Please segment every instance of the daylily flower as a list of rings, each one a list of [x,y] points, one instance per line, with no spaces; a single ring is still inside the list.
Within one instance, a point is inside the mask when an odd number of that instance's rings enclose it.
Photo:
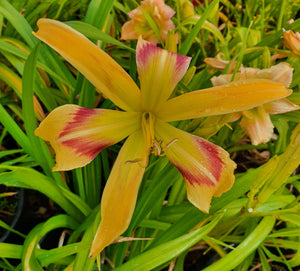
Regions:
[[[218,70],[223,71],[230,62],[230,61],[221,59],[223,55],[224,54],[221,53],[217,54],[216,58],[213,58],[209,57],[204,59],[204,62],[209,65],[214,69]],[[235,64],[236,60],[235,62],[234,60],[229,69],[229,72],[232,72],[234,69]]]
[[[112,58],[81,34],[64,24],[51,19],[40,19],[38,23],[39,29],[35,35],[58,52],[85,76],[89,81],[121,110],[89,109],[74,105],[64,105],[52,111],[36,130],[35,134],[50,143],[56,152],[56,165],[54,170],[69,170],[86,165],[104,148],[127,138],[118,155],[106,184],[101,201],[101,221],[92,245],[90,257],[94,257],[123,233],[129,225],[135,205],[138,191],[148,160],[149,153],[161,156],[163,152],[170,161],[182,174],[186,183],[188,198],[196,207],[205,212],[209,212],[211,197],[220,195],[233,185],[235,164],[224,149],[205,140],[173,127],[169,122],[245,110],[272,100],[287,96],[291,93],[283,84],[261,79],[236,82],[223,86],[195,91],[170,99],[169,98],[175,87],[182,78],[189,66],[190,58],[161,49],[140,38],[136,50],[136,58],[140,84],[140,90],[131,78]]]
[[[145,0],[141,2],[141,6],[129,12],[128,14],[131,20],[123,25],[121,31],[121,39],[138,39],[140,35],[144,39],[152,43],[152,44],[156,44],[160,42],[160,38],[164,41],[166,40],[167,34],[169,31],[175,29],[175,26],[171,19],[175,13],[173,9],[164,3],[164,0]],[[147,20],[144,13],[150,16],[156,24],[159,31],[160,36],[158,37],[152,27]]]
[[[274,127],[271,121],[269,114],[280,114],[296,110],[300,108],[299,106],[294,104],[287,99],[284,98],[268,102],[252,109],[240,112],[234,114],[232,121],[239,119],[241,116],[241,126],[250,138],[253,145],[256,145],[268,142],[271,138],[273,134],[273,129]],[[267,79],[277,82],[283,83],[288,88],[292,81],[293,70],[288,63],[281,63],[276,65],[275,65],[268,69],[246,68],[241,68],[241,72],[236,74],[234,80],[253,80],[254,78]],[[233,74],[227,74],[214,77],[211,80],[214,86],[219,86],[230,83]]]
[[[298,32],[296,32],[296,33],[290,30],[286,31],[283,31],[284,46],[291,50],[293,52],[298,55],[300,55],[300,33]]]

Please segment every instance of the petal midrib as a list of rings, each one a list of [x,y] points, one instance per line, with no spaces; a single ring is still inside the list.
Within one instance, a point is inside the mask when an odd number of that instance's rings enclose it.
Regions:
[[[130,127],[131,132],[127,132],[124,137],[125,137],[139,129],[139,128],[136,122],[128,122],[126,123],[122,123],[122,125],[121,126],[118,122],[117,124],[112,124],[90,128],[85,128],[84,130],[72,131],[72,132],[62,136],[58,136],[59,140],[64,141],[77,137],[90,136],[88,135],[95,134],[104,133],[108,131],[114,130],[116,132],[120,134],[125,134],[124,131],[124,126],[126,126],[126,132]],[[134,130],[134,127],[138,127],[136,128]]]

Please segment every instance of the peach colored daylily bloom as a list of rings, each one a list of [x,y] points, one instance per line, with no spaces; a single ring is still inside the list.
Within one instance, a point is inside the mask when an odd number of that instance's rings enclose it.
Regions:
[[[145,0],[141,2],[141,6],[129,12],[128,14],[131,20],[123,25],[121,31],[121,39],[138,39],[139,36],[155,45],[161,41],[159,40],[165,41],[169,30],[175,29],[175,26],[171,20],[171,17],[175,14],[174,10],[164,3],[164,0]],[[160,32],[160,38],[156,34],[144,16],[143,12],[147,13],[155,22]]]
[[[233,185],[235,164],[224,149],[203,139],[173,127],[168,122],[245,110],[272,100],[284,97],[292,93],[283,84],[261,79],[236,82],[223,86],[195,91],[170,99],[169,98],[175,87],[182,78],[189,66],[190,58],[161,49],[142,39],[137,40],[136,58],[140,84],[140,90],[131,78],[111,57],[82,35],[65,24],[49,19],[42,19],[38,21],[39,31],[34,35],[58,52],[85,76],[99,90],[117,106],[123,110],[89,109],[74,105],[64,105],[52,111],[36,130],[36,135],[50,142],[56,153],[56,165],[54,170],[69,170],[86,165],[104,148],[127,138],[118,155],[106,184],[101,201],[101,221],[92,245],[90,257],[94,257],[123,233],[129,225],[135,205],[138,191],[148,160],[149,153],[159,155],[163,152],[182,174],[186,183],[188,198],[196,207],[205,212],[209,212],[211,197],[219,196]]]
[[[272,136],[274,127],[271,121],[269,114],[281,114],[299,109],[300,107],[294,104],[287,99],[284,98],[268,102],[255,108],[237,113],[234,114],[234,120],[241,118],[240,126],[241,126],[250,138],[253,145],[256,145],[268,142]],[[291,84],[292,78],[293,70],[288,63],[280,63],[268,69],[246,68],[241,68],[241,72],[236,74],[234,80],[253,80],[254,78],[267,79],[277,82],[283,83],[287,88]],[[233,74],[227,74],[214,77],[211,80],[214,86],[219,86],[230,83]]]
[[[296,33],[291,30],[287,30],[289,31],[283,31],[284,46],[286,47],[296,54],[300,55],[300,33],[298,32],[296,32]]]
[[[230,62],[230,61],[221,59],[223,55],[224,54],[221,53],[217,54],[216,58],[213,58],[209,57],[204,59],[204,62],[209,65],[214,69],[218,70],[223,71]],[[229,72],[232,72],[234,68],[235,64],[235,60],[231,65],[230,69],[229,67]]]

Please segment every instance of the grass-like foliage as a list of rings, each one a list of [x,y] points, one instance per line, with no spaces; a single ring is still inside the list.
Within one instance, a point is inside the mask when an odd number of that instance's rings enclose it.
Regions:
[[[237,270],[297,270],[300,264],[300,172],[298,168],[300,159],[300,33],[300,0],[203,0],[187,0],[143,1],[154,3],[165,3],[172,11],[164,20],[146,6],[135,0],[78,0],[70,1],[0,0],[0,185],[38,191],[45,196],[58,211],[26,232],[13,229],[0,219],[0,227],[18,236],[21,241],[17,244],[6,242],[0,243],[0,270],[69,270],[80,271],[101,270],[136,271],[165,270],[173,271],[188,270],[222,271]],[[164,142],[152,137],[150,156],[146,163],[133,214],[128,228],[95,258],[89,257],[92,243],[101,219],[100,205],[104,187],[126,138],[104,149],[87,165],[67,171],[53,171],[56,161],[54,147],[34,134],[40,123],[55,109],[67,104],[73,104],[87,108],[122,110],[122,106],[116,105],[60,55],[34,35],[38,31],[37,22],[42,17],[63,22],[84,35],[110,56],[127,72],[137,85],[141,86],[136,61],[138,40],[124,28],[135,29],[127,13],[139,7],[140,35],[158,47],[191,58],[188,70],[172,92],[170,99],[196,91],[222,89],[223,84],[238,91],[230,96],[215,97],[219,108],[205,111],[201,118],[174,118],[166,113],[169,124],[181,130],[205,139],[227,151],[236,165],[234,185],[227,191],[212,199],[208,213],[200,211],[200,207],[188,197],[185,182],[190,174],[174,167],[176,159],[167,152],[179,145],[177,138]],[[255,104],[255,97],[252,92],[265,89],[259,83],[291,89],[292,94],[279,99],[262,97],[256,107],[239,110],[233,108],[243,108],[243,92],[249,94],[249,104]],[[39,246],[43,238],[58,228],[63,232],[64,241],[49,250]],[[189,115],[189,104],[184,104],[185,112],[176,112],[175,106],[169,106],[175,115]],[[243,86],[251,80],[253,89],[245,91]],[[136,166],[142,162],[133,158],[127,164]],[[150,123],[144,131],[144,135],[152,132]],[[143,121],[147,123],[150,114],[143,115]],[[107,70],[108,74],[114,74],[114,70]],[[118,210],[113,216],[119,217]],[[197,186],[197,182],[189,185]]]

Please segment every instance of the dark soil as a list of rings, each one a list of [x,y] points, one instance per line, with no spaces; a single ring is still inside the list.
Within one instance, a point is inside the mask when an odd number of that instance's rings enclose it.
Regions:
[[[10,193],[10,192],[15,193],[17,194],[0,197],[0,219],[5,223],[9,225],[12,223],[18,204],[19,197],[18,190],[18,189],[11,187],[7,187],[3,185],[0,185],[0,194],[6,193]],[[0,227],[0,237],[7,231]]]

